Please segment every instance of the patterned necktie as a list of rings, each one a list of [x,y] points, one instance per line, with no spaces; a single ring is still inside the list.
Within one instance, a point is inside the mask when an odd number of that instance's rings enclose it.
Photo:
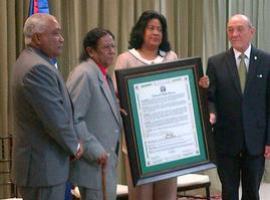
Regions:
[[[240,82],[240,84],[241,88],[243,94],[244,92],[245,87],[247,72],[247,70],[245,62],[245,54],[242,53],[239,57],[240,59],[239,68],[238,66],[238,71]]]

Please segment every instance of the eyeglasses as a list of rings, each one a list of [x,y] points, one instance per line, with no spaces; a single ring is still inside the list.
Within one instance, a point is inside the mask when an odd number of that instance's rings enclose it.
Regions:
[[[116,48],[116,45],[112,44],[108,45],[98,47],[105,50],[114,49]]]

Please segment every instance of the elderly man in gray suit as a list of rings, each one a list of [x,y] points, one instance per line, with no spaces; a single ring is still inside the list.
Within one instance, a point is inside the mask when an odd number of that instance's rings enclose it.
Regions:
[[[30,200],[59,200],[64,199],[65,186],[69,173],[70,156],[78,158],[82,155],[83,149],[74,128],[73,121],[72,105],[62,76],[51,61],[61,53],[64,40],[61,34],[61,28],[55,17],[48,14],[34,14],[27,19],[24,26],[24,31],[26,48],[20,54],[15,64],[13,71],[12,89],[14,110],[15,124],[13,147],[12,175],[14,183],[18,186],[23,199]]]
[[[106,196],[108,200],[112,200],[116,199],[116,191],[117,179],[116,175],[117,161],[117,157],[119,145],[119,138],[122,126],[120,111],[111,80],[107,73],[107,69],[113,62],[115,55],[115,47],[113,34],[107,30],[99,28],[95,28],[87,33],[83,42],[83,52],[80,59],[81,63],[71,72],[67,82],[67,86],[74,104],[76,127],[79,131],[82,141],[88,140],[85,146],[85,153],[81,159],[72,163],[70,180],[73,184],[78,185],[81,196],[83,200],[101,200]],[[106,195],[102,192],[102,186],[106,187]],[[105,174],[102,175],[102,170],[105,170]],[[102,183],[103,176],[103,185]]]

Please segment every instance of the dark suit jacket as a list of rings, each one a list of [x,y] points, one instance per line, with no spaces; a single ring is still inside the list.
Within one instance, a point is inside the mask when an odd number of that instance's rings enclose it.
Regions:
[[[262,154],[266,144],[270,145],[270,122],[269,118],[270,102],[269,96],[270,90],[270,82],[269,78],[270,64],[270,55],[262,51],[257,49],[252,46],[246,85],[244,94],[241,93],[240,85],[236,63],[233,50],[232,48],[226,52],[211,57],[208,61],[207,74],[210,80],[210,86],[208,91],[209,111],[216,113],[217,119],[214,136],[215,144],[217,152],[231,155],[235,155],[245,148],[252,155]]]
[[[13,139],[12,170],[13,181],[20,186],[28,186],[32,187],[45,186],[51,186],[66,182],[69,172],[69,155],[75,155],[77,150],[78,140],[73,127],[73,119],[71,103],[62,77],[56,68],[50,62],[49,58],[39,50],[29,47],[22,51],[15,64],[13,71],[12,87],[15,123]]]

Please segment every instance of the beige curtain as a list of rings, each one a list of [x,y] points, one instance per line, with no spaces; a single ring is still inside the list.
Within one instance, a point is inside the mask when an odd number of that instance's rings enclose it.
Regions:
[[[229,46],[226,36],[226,22],[229,16],[236,13],[243,13],[249,16],[254,24],[257,28],[257,33],[253,43],[260,48],[270,51],[270,40],[268,40],[270,33],[269,23],[270,15],[270,2],[266,0],[255,1],[251,0],[148,0],[49,0],[52,15],[53,13],[61,23],[65,40],[65,47],[63,53],[58,59],[58,63],[65,78],[67,77],[71,69],[77,65],[82,46],[82,39],[86,32],[97,26],[109,29],[115,34],[118,47],[118,54],[127,50],[130,31],[135,22],[143,11],[149,9],[153,9],[161,12],[166,16],[168,23],[169,39],[173,48],[180,57],[198,56],[202,57],[203,67],[205,68],[208,57],[219,52],[226,50]],[[17,56],[24,46],[23,41],[22,29],[24,21],[28,15],[29,0],[0,0],[0,10],[1,14],[0,21],[1,26],[0,37],[0,137],[12,134],[13,128],[13,121],[11,109],[10,78],[13,64]],[[212,188],[220,189],[217,176],[215,171],[209,171],[213,183]],[[9,196],[10,190],[0,186],[0,198]],[[123,171],[123,165],[119,164],[120,182],[124,182]],[[8,145],[4,143],[4,146],[0,145],[0,156],[2,156],[3,148],[8,151]],[[9,166],[0,163],[0,172],[9,168]],[[267,173],[265,177],[269,179],[270,164],[267,163],[266,171]],[[0,183],[7,180],[4,176],[0,175]],[[113,65],[110,71],[113,72]]]
[[[12,66],[16,58],[17,53],[22,49],[23,43],[22,30],[23,22],[27,12],[28,6],[26,1],[5,0],[0,2],[0,10],[1,14],[0,21],[1,28],[0,35],[0,137],[6,137],[12,133],[13,127],[13,121],[10,102],[10,98],[11,96],[9,88],[10,88],[10,81]],[[6,160],[10,159],[10,146],[6,140],[0,143],[0,159],[4,159]],[[0,185],[0,197],[6,197],[10,195],[10,185]],[[0,162],[0,172],[7,172],[10,170],[10,166],[8,162]],[[0,175],[0,184],[8,182],[8,174],[2,173]]]
[[[95,27],[101,27],[109,29],[115,34],[119,53],[127,49],[129,37],[129,33],[134,23],[137,19],[141,12],[147,9],[155,9],[159,10],[160,5],[160,1],[154,0],[150,0],[146,1],[142,0],[68,0],[51,0],[51,13],[56,16],[62,25],[63,31],[63,35],[65,39],[65,46],[63,54],[59,59],[61,65],[60,67],[64,77],[67,77],[69,72],[78,62],[78,58],[82,49],[82,40],[85,34],[91,29]]]

